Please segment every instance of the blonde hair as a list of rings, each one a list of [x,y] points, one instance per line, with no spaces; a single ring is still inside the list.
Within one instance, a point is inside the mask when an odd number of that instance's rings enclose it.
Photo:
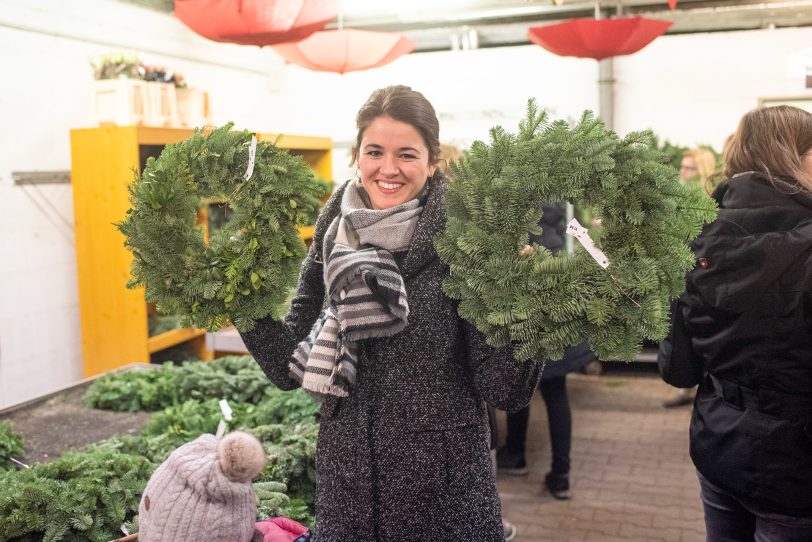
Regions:
[[[456,145],[442,143],[444,144],[440,144],[440,151],[438,167],[446,177],[450,177],[450,162],[459,159],[464,154]]]
[[[812,148],[812,113],[793,106],[781,105],[773,107],[759,108],[751,111],[743,116],[725,154],[725,174],[728,179],[741,172],[754,171],[762,173],[775,185],[779,182],[785,192],[788,184],[797,186],[796,192],[802,189],[812,192],[812,175],[805,170],[802,156]]]
[[[697,175],[700,185],[707,189],[708,181],[716,171],[716,158],[712,152],[706,149],[700,148],[694,148],[683,153],[683,158],[690,158],[693,162],[697,172]]]

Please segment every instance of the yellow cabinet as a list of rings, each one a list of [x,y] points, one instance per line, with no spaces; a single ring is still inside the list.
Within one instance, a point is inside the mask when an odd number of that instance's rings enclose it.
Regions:
[[[84,376],[88,377],[134,362],[149,363],[151,354],[179,344],[188,343],[204,359],[212,356],[205,346],[205,330],[189,328],[172,330],[152,337],[148,336],[148,313],[151,309],[145,301],[143,289],[127,289],[126,284],[130,277],[131,254],[124,246],[124,236],[113,226],[124,219],[129,206],[128,187],[133,178],[133,172],[141,169],[149,156],[157,156],[164,145],[181,141],[192,135],[192,130],[134,126],[126,127],[105,127],[70,130],[75,227]],[[272,141],[278,146],[303,157],[322,179],[332,180],[332,144],[330,138],[268,134],[257,134],[258,139]],[[312,227],[300,229],[306,241],[312,236]]]

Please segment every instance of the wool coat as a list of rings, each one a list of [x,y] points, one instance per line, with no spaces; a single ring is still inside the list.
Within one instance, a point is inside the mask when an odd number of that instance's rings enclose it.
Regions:
[[[671,334],[660,344],[658,362],[663,379],[679,388],[699,384],[690,427],[690,454],[700,474],[753,510],[799,517],[812,517],[812,196],[804,190],[791,195],[776,189],[764,176],[752,172],[741,174],[720,185],[713,194],[720,208],[716,221],[707,225],[692,245],[699,263],[687,276],[686,291],[673,306]]]
[[[316,539],[320,542],[405,542],[433,540],[452,542],[497,542],[503,540],[500,507],[490,456],[486,403],[500,409],[515,410],[528,404],[539,379],[539,363],[515,360],[511,346],[496,348],[486,345],[484,336],[457,315],[456,303],[443,294],[442,283],[448,271],[435,252],[433,237],[444,229],[446,218],[443,201],[447,180],[438,172],[429,182],[426,202],[407,252],[395,254],[404,280],[410,309],[407,328],[391,337],[363,339],[359,345],[357,382],[347,398],[327,397],[321,404],[320,430],[317,444]],[[272,382],[284,390],[300,385],[288,375],[288,363],[297,343],[306,337],[326,302],[321,255],[325,232],[338,213],[345,184],[332,196],[319,217],[310,251],[302,266],[297,292],[285,321],[262,319],[252,331],[242,334],[245,343]]]

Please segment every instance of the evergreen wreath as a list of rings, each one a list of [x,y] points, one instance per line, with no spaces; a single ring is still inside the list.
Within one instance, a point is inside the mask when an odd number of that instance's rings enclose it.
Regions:
[[[452,178],[446,198],[448,221],[446,230],[434,240],[439,257],[451,268],[443,289],[449,297],[459,300],[459,315],[475,325],[494,347],[513,342],[519,359],[561,359],[565,348],[587,340],[598,359],[632,360],[640,350],[643,338],[661,339],[668,330],[669,301],[684,291],[684,275],[696,262],[687,244],[715,214],[715,203],[699,190],[680,183],[673,168],[665,163],[651,131],[632,133],[621,140],[588,110],[572,128],[564,121],[551,122],[530,99],[526,119],[521,122],[516,136],[497,126],[490,131],[490,145],[477,140],[459,161],[451,164]],[[600,247],[610,262],[605,270],[579,245],[573,255],[561,250],[556,256],[540,245],[524,255],[519,252],[528,242],[528,232],[537,232],[543,204],[566,201],[590,207],[602,221]]]
[[[184,315],[185,324],[216,330],[231,320],[239,330],[251,330],[256,320],[269,315],[278,319],[285,310],[289,291],[295,282],[306,248],[296,228],[318,209],[323,191],[309,166],[300,158],[268,142],[257,141],[253,171],[248,164],[253,135],[247,131],[230,131],[233,125],[229,123],[206,134],[197,129],[188,140],[166,146],[158,159],[149,158],[142,174],[137,176],[130,187],[131,208],[118,228],[126,237],[125,245],[133,252],[132,277],[128,287],[145,286],[147,301],[156,302],[160,312]],[[229,221],[206,241],[204,228],[197,224],[197,207],[210,201],[227,203],[232,213]]]

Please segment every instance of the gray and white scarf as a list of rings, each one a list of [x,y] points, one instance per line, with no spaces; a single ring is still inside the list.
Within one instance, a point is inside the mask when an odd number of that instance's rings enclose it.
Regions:
[[[364,190],[359,180],[348,184],[341,201],[341,213],[326,231],[323,253],[325,289],[327,293],[327,305],[313,327],[308,337],[297,346],[289,366],[291,376],[301,383],[302,387],[316,397],[327,395],[346,397],[356,381],[359,340],[366,338],[392,336],[406,327],[409,310],[404,282],[392,253],[407,250],[423,208],[423,198],[417,198],[390,209],[376,210],[368,208]]]

